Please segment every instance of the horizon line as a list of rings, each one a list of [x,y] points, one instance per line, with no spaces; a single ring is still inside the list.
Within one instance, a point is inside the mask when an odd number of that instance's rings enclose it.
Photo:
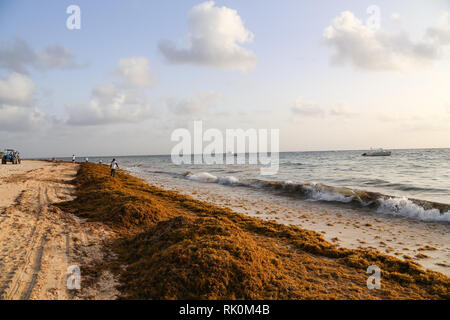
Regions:
[[[121,157],[142,157],[155,156],[153,157],[162,156],[171,156],[171,154],[128,154],[124,155],[87,155],[75,156],[79,158],[87,157],[98,158]],[[286,153],[297,153],[320,152],[332,152],[355,151],[366,151],[371,149],[335,149],[333,150],[313,150],[291,151],[282,151],[278,152],[279,154]],[[440,149],[450,149],[450,147],[421,147],[417,148],[398,148],[384,149],[387,150],[424,150],[431,149],[435,150]],[[22,160],[37,160],[53,158],[53,157],[58,158],[72,158],[72,154],[67,156],[57,156],[27,157]],[[192,154],[188,154],[192,156],[197,155],[201,154]],[[222,155],[226,155],[228,153],[222,153]],[[249,154],[248,152],[243,154]],[[236,154],[242,154],[241,152]]]

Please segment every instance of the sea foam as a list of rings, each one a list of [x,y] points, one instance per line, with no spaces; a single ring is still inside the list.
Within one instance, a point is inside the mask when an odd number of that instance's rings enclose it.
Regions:
[[[449,211],[442,213],[437,209],[426,209],[416,204],[407,198],[403,197],[401,198],[397,198],[377,199],[378,205],[377,212],[403,216],[420,220],[425,221],[443,221],[450,222],[450,213]]]
[[[375,193],[364,193],[370,197],[366,200],[360,199],[361,191],[344,188],[337,188],[317,183],[308,182],[300,184],[294,183],[289,180],[282,182],[253,179],[248,181],[238,179],[232,176],[219,177],[207,172],[194,173],[186,172],[185,177],[189,180],[206,183],[215,183],[223,185],[252,187],[257,189],[278,190],[282,190],[299,194],[311,201],[320,201],[346,203],[356,203],[363,207],[373,206],[377,213],[396,215],[425,221],[450,222],[450,211],[441,213],[440,209],[434,208],[426,209],[413,201],[405,197],[390,197]]]

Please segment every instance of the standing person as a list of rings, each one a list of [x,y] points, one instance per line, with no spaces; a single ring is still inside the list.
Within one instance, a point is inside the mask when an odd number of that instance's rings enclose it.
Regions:
[[[88,157],[86,157],[85,160],[85,162],[89,162]]]
[[[75,155],[72,155],[72,163],[75,163]]]
[[[114,177],[115,177],[116,168],[117,169],[119,169],[119,167],[115,159],[113,159],[110,165],[111,171],[111,176]]]

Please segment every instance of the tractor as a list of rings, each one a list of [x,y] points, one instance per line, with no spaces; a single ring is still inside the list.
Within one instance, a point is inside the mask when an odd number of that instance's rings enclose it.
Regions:
[[[5,149],[5,152],[3,153],[2,160],[2,164],[6,164],[9,162],[11,162],[13,164],[20,164],[21,162],[18,152],[12,149]]]

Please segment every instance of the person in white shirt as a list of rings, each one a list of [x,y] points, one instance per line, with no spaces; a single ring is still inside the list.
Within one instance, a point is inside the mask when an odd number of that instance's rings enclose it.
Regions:
[[[117,169],[119,169],[119,167],[115,159],[113,159],[110,165],[111,171],[111,176],[114,177],[115,177],[116,168]]]
[[[72,163],[75,163],[75,155],[72,155]]]

